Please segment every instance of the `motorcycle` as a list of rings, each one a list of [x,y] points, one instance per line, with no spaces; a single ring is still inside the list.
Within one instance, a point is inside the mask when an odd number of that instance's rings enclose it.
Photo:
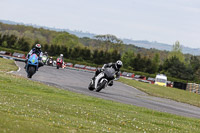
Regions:
[[[62,68],[63,60],[61,58],[57,58],[56,64],[57,68],[57,69]]]
[[[112,68],[106,68],[101,72],[93,79],[91,79],[91,81],[88,87],[88,89],[92,91],[95,90],[97,92],[99,92],[112,82],[113,82],[114,78],[115,80],[115,75],[116,71]]]
[[[51,58],[49,58],[47,62],[47,65],[52,66],[53,66],[53,59]]]
[[[47,60],[47,56],[45,54],[44,56],[43,54],[42,59],[43,64],[46,64]]]
[[[32,54],[29,58],[27,62],[26,68],[27,76],[28,78],[32,78],[32,77],[36,72],[38,69],[39,61],[38,60],[38,56],[36,54]]]

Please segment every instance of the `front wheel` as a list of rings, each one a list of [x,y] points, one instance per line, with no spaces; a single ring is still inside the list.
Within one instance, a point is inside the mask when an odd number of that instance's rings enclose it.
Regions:
[[[57,69],[59,69],[59,66],[57,64]]]
[[[88,87],[89,90],[92,91],[95,89],[93,85],[93,81],[91,81]]]
[[[32,75],[36,72],[36,68],[33,66],[29,66],[28,68],[28,72],[27,76],[28,78],[32,78]]]
[[[107,81],[104,80],[103,82],[98,84],[96,91],[96,92],[100,92],[105,86],[107,82]]]

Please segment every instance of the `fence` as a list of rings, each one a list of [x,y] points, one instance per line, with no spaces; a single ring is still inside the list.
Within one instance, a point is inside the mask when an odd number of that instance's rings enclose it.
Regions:
[[[200,84],[192,83],[188,83],[187,86],[186,90],[187,90],[194,93],[200,94]]]

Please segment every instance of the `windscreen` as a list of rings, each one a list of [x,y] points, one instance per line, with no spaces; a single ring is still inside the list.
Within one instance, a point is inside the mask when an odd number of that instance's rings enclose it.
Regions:
[[[168,81],[165,79],[156,78],[156,82],[160,82],[165,83]]]
[[[114,78],[115,72],[116,71],[112,68],[106,68],[104,72],[108,78]]]

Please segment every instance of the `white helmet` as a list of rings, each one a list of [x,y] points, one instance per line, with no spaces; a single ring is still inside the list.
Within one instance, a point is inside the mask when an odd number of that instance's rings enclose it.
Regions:
[[[118,67],[118,69],[122,67],[123,64],[121,60],[119,60],[115,63],[116,67],[117,69]]]
[[[60,54],[60,57],[63,57],[63,54]]]
[[[37,44],[35,45],[36,49],[41,49],[41,45],[39,44]]]

